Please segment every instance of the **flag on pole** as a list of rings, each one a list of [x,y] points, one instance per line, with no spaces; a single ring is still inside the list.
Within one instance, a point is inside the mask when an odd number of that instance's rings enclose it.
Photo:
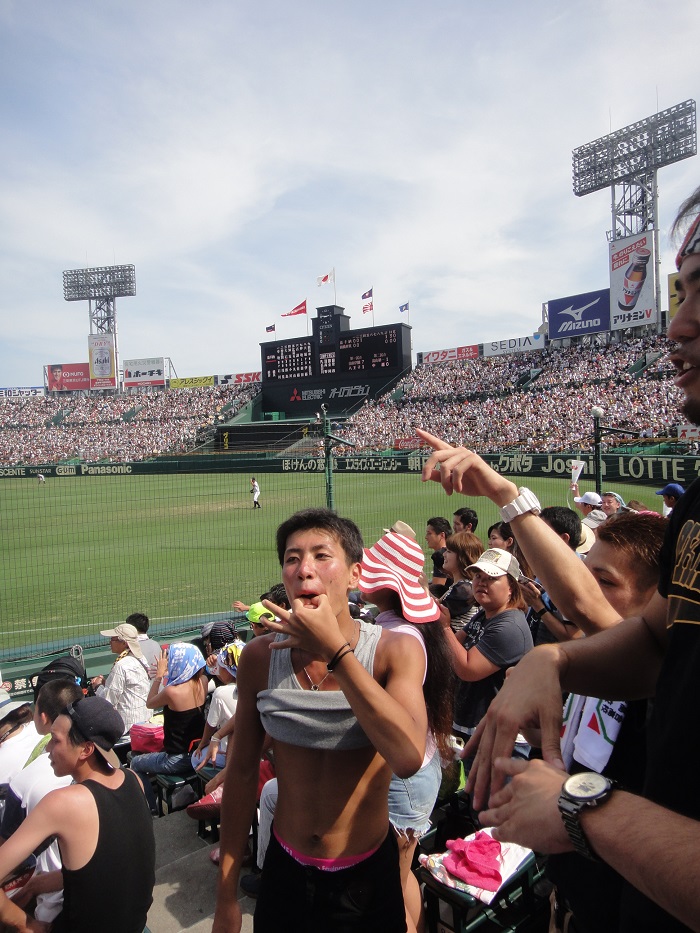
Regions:
[[[266,333],[272,333],[276,331],[276,327],[273,323],[272,325],[266,326]]]
[[[322,276],[317,277],[317,284],[319,287],[323,285],[327,284],[331,282],[335,283],[335,269],[333,268],[330,273]]]
[[[307,303],[306,298],[305,300],[292,309],[291,311],[283,314],[280,316],[284,317],[303,314],[307,314]]]
[[[373,303],[374,302],[371,301],[367,302],[363,305],[363,314],[366,313],[373,311]]]
[[[404,312],[408,312],[409,308],[409,304],[408,302],[398,307],[399,308],[399,312],[403,313]]]
[[[364,293],[363,293],[361,297],[363,301],[368,299],[372,299],[373,295],[373,288],[370,288],[369,290]]]

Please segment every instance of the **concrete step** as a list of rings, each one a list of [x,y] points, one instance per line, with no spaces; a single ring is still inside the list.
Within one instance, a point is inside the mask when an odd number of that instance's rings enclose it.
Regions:
[[[156,880],[153,904],[148,915],[148,927],[152,933],[210,933],[215,907],[217,868],[210,861],[209,852],[213,845],[197,836],[197,823],[182,810],[153,820],[156,843]],[[243,916],[242,933],[252,933],[253,926],[252,916],[256,902],[238,890]]]

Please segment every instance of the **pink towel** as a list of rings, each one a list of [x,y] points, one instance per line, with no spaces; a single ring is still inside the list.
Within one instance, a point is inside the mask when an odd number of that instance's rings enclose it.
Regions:
[[[499,842],[491,837],[488,833],[481,831],[470,841],[460,839],[447,841],[447,846],[451,853],[443,858],[443,865],[451,874],[467,883],[488,891],[497,891],[501,885],[500,860],[501,847]]]

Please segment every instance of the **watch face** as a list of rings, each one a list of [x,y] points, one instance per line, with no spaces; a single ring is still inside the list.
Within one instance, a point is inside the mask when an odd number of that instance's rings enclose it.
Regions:
[[[566,780],[563,787],[564,791],[571,799],[585,801],[594,800],[606,794],[612,786],[610,780],[602,775],[592,772],[585,772],[579,774],[573,775]]]

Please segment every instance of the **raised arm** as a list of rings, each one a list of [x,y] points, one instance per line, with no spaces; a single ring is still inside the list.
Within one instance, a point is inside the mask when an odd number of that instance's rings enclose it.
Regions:
[[[511,519],[510,523],[522,551],[553,601],[567,619],[575,623],[588,636],[619,622],[619,616],[610,606],[596,582],[581,560],[548,525],[532,512]],[[505,506],[518,496],[518,486],[492,469],[477,454],[462,447],[455,448],[431,434],[418,429],[417,433],[435,450],[423,469],[423,480],[439,481],[449,496],[454,492],[487,497],[499,507]]]

